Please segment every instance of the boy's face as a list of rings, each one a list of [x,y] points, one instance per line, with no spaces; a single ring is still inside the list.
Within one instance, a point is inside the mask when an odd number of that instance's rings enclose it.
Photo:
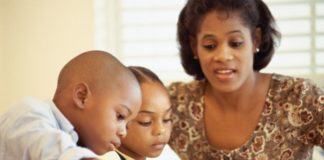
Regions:
[[[104,95],[100,94],[93,93],[87,101],[87,105],[83,119],[81,121],[84,123],[79,123],[83,125],[80,135],[80,139],[84,145],[94,151],[95,153],[100,155],[112,150],[119,146],[121,142],[121,138],[124,138],[126,135],[126,124],[137,115],[141,104],[141,96],[139,84],[129,83],[121,87],[112,91],[110,91]]]
[[[122,145],[120,150],[126,154],[134,158],[147,157],[155,157],[159,155],[162,151],[164,147],[168,142],[170,135],[172,125],[171,118],[171,106],[168,94],[164,87],[157,83],[144,83],[141,85],[142,93],[142,105],[138,114],[134,120],[133,120],[127,125],[128,129],[128,133],[125,139],[122,140]]]

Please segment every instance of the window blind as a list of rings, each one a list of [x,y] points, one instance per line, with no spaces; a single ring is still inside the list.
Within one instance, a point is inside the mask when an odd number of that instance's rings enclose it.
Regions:
[[[324,1],[316,0],[268,0],[267,3],[275,18],[276,18],[278,27],[282,34],[282,38],[281,43],[275,54],[273,59],[268,67],[263,71],[269,72],[273,72],[302,77],[309,78],[324,86],[324,13]]]
[[[147,67],[153,70],[166,84],[176,81],[188,81],[193,79],[184,73],[178,54],[178,48],[176,40],[176,26],[178,15],[187,0],[165,0],[161,1],[153,0],[111,0],[107,1],[101,0],[97,0],[96,4],[97,46],[99,49],[112,50],[121,61],[127,65],[139,65]],[[310,78],[322,86],[324,86],[324,0],[265,0],[277,21],[278,27],[282,34],[282,39],[270,64],[263,72],[273,72],[295,76]]]

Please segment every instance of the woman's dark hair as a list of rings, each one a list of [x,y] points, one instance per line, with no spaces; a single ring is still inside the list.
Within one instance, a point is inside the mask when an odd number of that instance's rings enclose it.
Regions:
[[[269,9],[265,3],[261,0],[189,0],[185,6],[180,13],[178,20],[177,29],[177,36],[179,44],[180,50],[180,54],[182,65],[188,74],[194,76],[197,80],[205,78],[201,68],[198,60],[194,58],[194,52],[191,44],[197,44],[196,39],[197,33],[204,17],[208,13],[215,10],[221,12],[225,12],[228,16],[232,13],[239,13],[240,16],[243,22],[250,30],[252,34],[252,38],[255,39],[254,30],[260,27],[262,40],[259,47],[259,51],[256,55],[254,53],[253,70],[258,71],[262,69],[268,65],[271,60],[272,56],[274,52],[275,42],[276,38],[279,41],[281,37],[280,32],[276,30],[275,21]]]
[[[140,84],[147,82],[156,82],[162,85],[163,86],[164,86],[163,83],[155,73],[148,69],[144,67],[138,66],[128,66],[128,67],[135,76],[137,80]]]

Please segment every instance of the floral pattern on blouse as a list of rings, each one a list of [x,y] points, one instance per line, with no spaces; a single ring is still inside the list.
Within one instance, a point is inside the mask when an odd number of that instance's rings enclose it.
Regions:
[[[206,136],[203,119],[204,113],[204,96],[205,81],[194,81],[187,83],[182,83],[178,82],[171,84],[168,88],[172,103],[173,111],[173,120],[174,124],[170,141],[170,146],[175,150],[182,160],[243,160],[247,159],[260,160],[311,160],[313,148],[316,145],[324,148],[324,91],[309,80],[280,75],[278,74],[273,74],[270,86],[268,90],[267,96],[262,113],[257,126],[250,138],[243,145],[236,149],[230,151],[220,150],[213,147],[208,143]]]

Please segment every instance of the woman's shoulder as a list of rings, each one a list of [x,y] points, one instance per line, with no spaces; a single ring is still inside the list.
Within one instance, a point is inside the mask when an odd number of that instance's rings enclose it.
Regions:
[[[300,93],[305,94],[305,93],[312,94],[323,95],[324,93],[323,89],[311,80],[306,78],[290,76],[279,74],[273,74],[270,89],[274,90],[279,91],[282,93],[287,92],[291,93],[292,91],[296,93]]]
[[[317,85],[312,81],[308,79],[304,78],[296,77],[274,74],[272,79],[272,83],[269,90],[268,98],[273,102],[278,104],[287,105],[285,109],[290,106],[293,106],[299,108],[299,110],[312,110],[312,112],[322,112],[324,105],[324,90]]]
[[[183,87],[192,86],[196,86],[200,84],[201,83],[203,83],[203,80],[193,80],[189,81],[185,81],[187,82],[183,81],[179,81],[173,82],[167,87]]]
[[[196,92],[203,89],[205,85],[205,81],[203,80],[191,80],[193,81],[185,82],[179,82],[181,81],[171,83],[167,88],[169,92],[170,95],[180,94],[187,93],[191,93]]]

